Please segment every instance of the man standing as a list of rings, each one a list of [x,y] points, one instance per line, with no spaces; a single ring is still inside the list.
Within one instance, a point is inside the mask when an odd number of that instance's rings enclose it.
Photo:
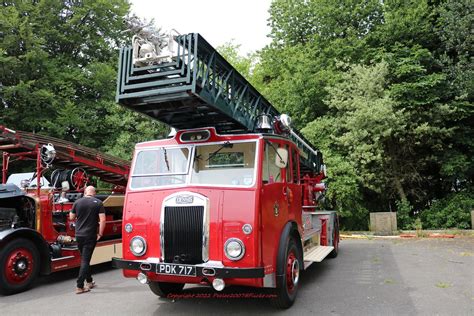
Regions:
[[[97,242],[102,237],[105,227],[105,219],[106,221],[105,210],[102,201],[96,198],[95,199],[96,191],[93,186],[87,186],[84,192],[84,197],[77,200],[74,204],[70,213],[70,219],[73,220],[77,217],[75,232],[76,240],[78,244],[78,248],[81,254],[81,264],[77,281],[76,294],[81,294],[89,291],[95,284],[92,278],[90,270],[90,263],[93,252]],[[99,225],[99,232],[97,235],[97,228]],[[84,286],[84,281],[87,281],[86,286]],[[98,218],[100,222],[98,226]]]

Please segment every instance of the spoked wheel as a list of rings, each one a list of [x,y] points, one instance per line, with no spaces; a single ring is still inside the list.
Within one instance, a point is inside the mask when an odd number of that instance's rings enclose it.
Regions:
[[[299,285],[299,279],[302,262],[300,262],[301,254],[293,238],[289,238],[287,248],[285,254],[286,254],[285,258],[279,258],[279,260],[284,260],[278,264],[283,264],[284,270],[283,275],[277,277],[277,287],[275,291],[276,296],[273,300],[274,305],[279,308],[285,309],[292,306],[296,298]]]
[[[31,286],[39,272],[39,254],[37,249],[31,241],[24,239],[17,239],[7,244],[0,252],[0,263],[1,267],[0,280],[0,292],[3,294],[12,294],[24,291]]]
[[[183,289],[185,284],[181,283],[177,283],[157,282],[151,282],[150,281],[149,286],[151,290],[155,295],[165,298],[170,294],[175,294],[180,293]]]
[[[85,171],[81,168],[76,168],[74,169],[73,169],[70,175],[70,181],[72,184],[74,189],[78,190],[84,187],[85,187],[89,180],[87,175]]]

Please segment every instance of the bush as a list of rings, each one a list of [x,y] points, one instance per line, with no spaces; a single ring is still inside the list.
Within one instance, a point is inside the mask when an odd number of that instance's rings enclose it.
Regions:
[[[425,229],[445,229],[452,228],[467,229],[471,228],[471,210],[474,210],[474,192],[460,192],[451,194],[445,198],[439,200],[433,203],[433,205],[428,209],[424,210],[421,214],[422,221]]]
[[[397,225],[399,229],[409,230],[414,228],[414,220],[410,215],[411,212],[413,208],[407,200],[404,200],[400,201],[396,201],[397,211]]]

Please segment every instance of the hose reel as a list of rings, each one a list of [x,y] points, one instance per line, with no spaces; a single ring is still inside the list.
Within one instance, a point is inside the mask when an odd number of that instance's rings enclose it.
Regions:
[[[85,187],[89,180],[87,173],[81,168],[76,168],[72,170],[55,169],[51,175],[51,181],[54,187],[58,189],[63,189],[64,182],[66,182],[69,190],[79,190]]]

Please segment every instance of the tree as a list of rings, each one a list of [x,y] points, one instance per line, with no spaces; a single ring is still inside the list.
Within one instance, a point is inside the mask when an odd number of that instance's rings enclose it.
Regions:
[[[449,118],[449,125],[453,130],[450,149],[444,152],[440,174],[445,181],[444,188],[459,191],[473,186],[474,172],[474,162],[472,158],[474,154],[474,130],[471,125],[474,118],[473,100],[474,96],[474,63],[473,59],[474,45],[474,37],[472,33],[472,25],[474,18],[474,4],[470,1],[464,0],[462,1],[447,1],[439,6],[439,18],[436,31],[439,35],[441,43],[438,49],[438,59],[446,76],[448,90],[453,108],[453,113]]]
[[[364,197],[377,195],[375,208],[385,208],[391,198],[407,199],[401,184],[405,175],[400,169],[402,157],[395,155],[391,156],[387,155],[390,147],[394,145],[396,134],[405,129],[403,112],[395,109],[395,101],[390,97],[387,85],[388,65],[383,62],[369,67],[357,65],[350,68],[342,77],[340,82],[328,89],[329,95],[328,103],[330,108],[335,110],[336,115],[327,115],[315,120],[303,130],[312,142],[321,148],[320,140],[329,137],[323,133],[330,133],[329,141],[324,144],[322,149],[325,154],[325,160],[329,170],[334,169],[334,174],[329,171],[329,196],[332,206],[341,211],[343,217],[358,217],[354,222],[359,222],[368,209],[375,207],[369,203],[361,203]],[[318,134],[311,133],[315,129],[320,130]],[[347,206],[353,207],[352,212]],[[325,127],[321,130],[321,123]]]
[[[329,170],[329,203],[358,224],[350,223],[346,227],[363,226],[366,212],[401,208],[411,216],[450,196],[450,192],[471,192],[473,181],[473,127],[474,113],[472,103],[473,70],[472,55],[473,50],[471,26],[474,17],[472,1],[405,1],[397,0],[356,2],[352,1],[299,0],[295,1],[273,1],[270,11],[270,20],[272,43],[260,52],[261,63],[256,74],[265,95],[277,108],[292,115],[296,124],[323,151]],[[353,201],[348,200],[352,194]]]
[[[327,94],[326,88],[340,80],[339,62],[358,63],[363,57],[370,39],[367,35],[381,23],[381,6],[380,1],[372,0],[358,3],[353,1],[346,1],[342,4],[337,2],[326,0],[317,0],[311,1],[297,0],[295,1],[273,1],[270,10],[270,20],[272,43],[261,52],[261,59],[260,80],[265,87],[262,91],[267,97],[279,110],[291,114],[296,127],[302,128],[308,123],[327,112],[328,107],[325,101]]]
[[[1,122],[11,128],[46,134],[104,150],[110,150],[121,156],[130,157],[134,141],[147,139],[150,135],[159,133],[160,129],[157,124],[135,114],[125,114],[114,101],[116,86],[116,71],[118,55],[118,47],[124,45],[130,38],[123,20],[129,11],[129,2],[124,0],[109,0],[85,1],[67,0],[57,1],[53,0],[23,1],[3,1],[0,13],[0,33],[2,37],[0,44]],[[116,139],[130,139],[130,142],[122,142],[119,149],[114,143]],[[138,133],[133,136],[125,136],[124,133]]]
[[[251,80],[253,67],[254,67],[256,62],[255,57],[255,53],[251,53],[244,57],[240,53],[240,49],[241,45],[237,44],[233,41],[230,41],[220,46],[216,47],[216,49],[236,70],[243,76],[248,80]]]

